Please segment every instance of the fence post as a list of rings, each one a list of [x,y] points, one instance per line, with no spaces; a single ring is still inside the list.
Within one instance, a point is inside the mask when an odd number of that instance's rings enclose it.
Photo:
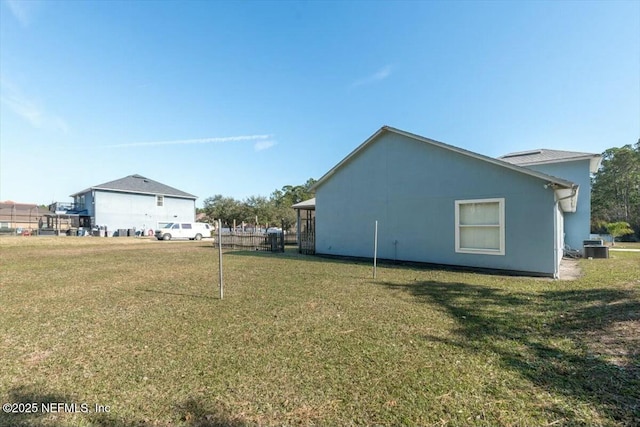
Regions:
[[[219,282],[220,298],[222,301],[224,292],[223,287],[223,275],[222,252],[222,224],[221,220],[218,220],[218,238],[219,260]]]

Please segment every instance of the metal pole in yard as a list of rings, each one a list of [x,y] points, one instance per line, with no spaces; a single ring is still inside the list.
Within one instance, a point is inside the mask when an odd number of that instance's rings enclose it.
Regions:
[[[376,279],[377,273],[377,253],[378,233],[378,222],[376,219],[375,223],[374,234],[374,250],[373,271],[373,278]]]
[[[223,280],[223,276],[222,253],[222,222],[219,218],[218,223],[218,238],[219,260],[219,280],[220,298],[222,301],[224,292]]]

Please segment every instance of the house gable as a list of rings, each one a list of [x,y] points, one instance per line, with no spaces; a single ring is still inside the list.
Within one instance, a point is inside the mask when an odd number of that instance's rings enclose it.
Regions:
[[[316,252],[320,254],[372,257],[373,223],[379,221],[378,253],[381,258],[473,267],[534,272],[538,274],[552,275],[556,273],[555,206],[554,186],[570,189],[573,183],[492,159],[390,128],[383,128],[330,171],[316,185]],[[504,213],[503,231],[505,243],[493,254],[456,249],[456,207],[467,202],[500,200]]]
[[[349,163],[370,145],[374,143],[381,136],[386,133],[393,133],[404,136],[413,140],[454,152],[465,156],[479,160],[521,173],[533,176],[564,188],[570,188],[575,184],[567,180],[540,173],[534,170],[525,168],[512,163],[489,157],[431,139],[404,131],[388,126],[384,126],[375,133],[359,146],[328,172],[324,175],[312,186],[311,191],[319,187],[337,171]]]

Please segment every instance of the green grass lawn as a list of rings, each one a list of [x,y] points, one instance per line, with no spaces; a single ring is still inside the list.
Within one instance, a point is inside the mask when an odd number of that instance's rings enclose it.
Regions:
[[[209,242],[163,242],[125,238],[32,238],[0,238],[0,403],[35,403],[39,414],[0,414],[0,426],[143,426],[346,425],[525,426],[562,425],[637,425],[640,421],[640,252],[612,252],[610,259],[582,260],[583,277],[571,282],[390,266],[380,266],[374,282],[370,265],[285,253],[228,252],[224,254],[225,299],[218,300],[217,252]],[[51,403],[77,404],[75,413],[56,406]],[[62,411],[42,415],[42,404]],[[109,412],[96,412],[95,405],[109,406]]]

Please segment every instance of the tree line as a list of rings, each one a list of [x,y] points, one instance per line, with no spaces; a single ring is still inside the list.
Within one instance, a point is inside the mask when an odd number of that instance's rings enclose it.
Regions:
[[[592,232],[599,233],[607,232],[616,237],[624,236],[632,240],[640,240],[640,138],[637,143],[633,145],[629,144],[619,148],[614,147],[604,151],[600,168],[592,180],[592,199],[591,210]]]
[[[205,221],[210,222],[220,219],[224,228],[244,223],[252,225],[283,227],[286,231],[296,224],[296,214],[291,206],[314,196],[310,190],[316,180],[310,178],[302,185],[286,185],[272,192],[268,198],[263,196],[251,196],[241,200],[217,194],[204,200],[203,207],[200,211],[206,215]]]

